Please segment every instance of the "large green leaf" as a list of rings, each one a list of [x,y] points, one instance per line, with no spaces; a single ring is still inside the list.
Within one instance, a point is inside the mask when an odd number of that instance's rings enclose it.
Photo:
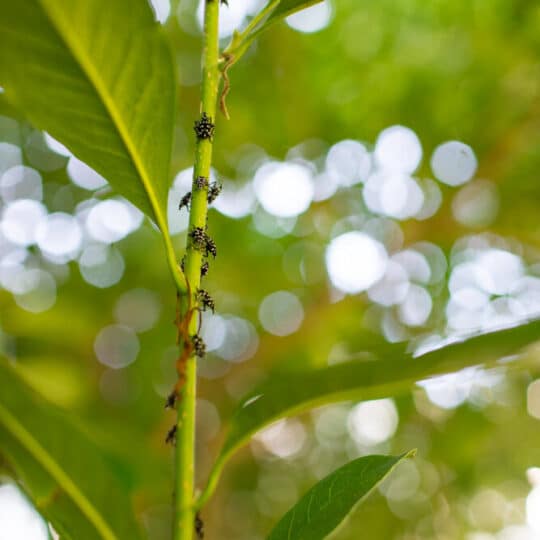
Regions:
[[[0,395],[0,454],[21,487],[27,494],[44,517],[51,522],[62,538],[76,540],[120,540],[141,538],[130,503],[128,486],[122,482],[112,460],[58,410],[34,393],[5,360],[0,360],[0,379],[2,383],[2,391]]]
[[[169,239],[166,216],[174,119],[175,84],[173,64],[168,46],[146,0],[23,0],[3,3],[0,21],[0,84],[5,90],[5,98],[38,128],[44,129],[70,149],[74,154],[104,176],[117,191],[155,220],[164,235],[170,263],[176,278],[180,282]]]
[[[459,370],[469,366],[488,365],[501,358],[516,354],[524,347],[540,340],[540,320],[534,320],[523,325],[475,336],[460,342],[454,343],[417,357],[404,353],[400,345],[392,352],[375,353],[376,360],[354,360],[316,369],[311,366],[294,368],[294,362],[288,362],[286,367],[291,369],[277,371],[241,401],[232,418],[226,440],[212,472],[207,489],[201,498],[203,503],[215,485],[225,463],[233,453],[255,433],[277,419],[322,405],[351,399],[360,400],[381,398],[404,391],[419,380]]]
[[[310,489],[291,510],[287,512],[268,536],[268,540],[322,540],[339,525],[355,505],[370,493],[392,470],[403,459],[412,456],[414,452],[397,456],[388,456],[378,455],[366,456],[356,459],[341,467],[324,478]]]

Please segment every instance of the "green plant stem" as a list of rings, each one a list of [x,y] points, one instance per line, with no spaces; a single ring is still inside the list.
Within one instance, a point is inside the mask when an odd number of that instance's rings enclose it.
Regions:
[[[178,406],[176,450],[174,534],[174,540],[193,540],[195,511],[194,506],[195,432],[196,370],[196,359],[192,357],[187,360],[184,385]],[[219,80],[218,60],[219,52],[218,32],[219,10],[219,0],[206,0],[205,7],[204,29],[203,72],[201,87],[201,113],[205,112],[215,123],[217,97]],[[212,154],[212,139],[198,139],[196,145],[194,170],[189,225],[189,232],[195,227],[206,228],[207,214],[207,188],[201,189],[196,186],[195,179],[199,176],[210,178]],[[189,306],[194,307],[196,303],[196,293],[200,285],[203,254],[193,246],[188,235],[185,264],[185,274],[191,299],[184,303],[184,311]],[[197,334],[197,316],[191,316],[189,323],[189,335]]]

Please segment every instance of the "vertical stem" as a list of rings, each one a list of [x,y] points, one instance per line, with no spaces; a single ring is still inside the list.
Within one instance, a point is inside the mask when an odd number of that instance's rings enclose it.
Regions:
[[[186,361],[185,382],[178,406],[176,449],[174,528],[174,540],[193,540],[195,511],[194,506],[195,416],[196,386],[196,361],[193,356]],[[219,79],[218,65],[219,47],[218,34],[219,0],[206,0],[204,26],[203,73],[201,87],[201,110],[215,123],[216,107]],[[202,189],[196,185],[195,180],[199,175],[209,179],[212,156],[212,139],[198,139],[196,144],[195,159],[189,225],[189,232],[195,227],[206,228],[207,214],[207,186]],[[188,235],[185,264],[185,273],[191,298],[190,305],[196,306],[196,293],[200,285],[203,254],[195,248]],[[189,325],[189,334],[194,335],[197,331],[197,316],[192,316]]]

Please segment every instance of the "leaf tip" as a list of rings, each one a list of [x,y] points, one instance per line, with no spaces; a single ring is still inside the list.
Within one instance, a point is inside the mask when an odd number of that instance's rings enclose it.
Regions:
[[[416,457],[418,450],[419,449],[414,448],[407,452],[402,455],[403,459],[412,459]]]

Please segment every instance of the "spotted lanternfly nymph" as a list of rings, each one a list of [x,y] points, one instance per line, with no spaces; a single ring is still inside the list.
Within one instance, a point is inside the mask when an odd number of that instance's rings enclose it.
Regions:
[[[202,227],[193,227],[189,234],[192,242],[192,246],[196,249],[200,251],[207,250],[207,235]]]
[[[207,198],[208,204],[210,204],[214,202],[217,197],[218,197],[222,190],[222,186],[221,184],[217,182],[213,182],[210,186],[208,192]]]
[[[207,261],[201,265],[201,278],[206,276],[208,273],[209,269],[209,265]]]
[[[178,394],[177,394],[176,390],[172,391],[167,398],[165,406],[166,409],[173,409],[175,406],[176,402],[178,398]]]
[[[168,432],[166,436],[165,443],[175,445],[176,443],[176,439],[177,425],[175,424]]]
[[[185,263],[186,259],[185,255],[181,258],[180,267],[183,273],[185,273]]]
[[[204,111],[201,116],[200,120],[196,120],[194,124],[194,130],[198,139],[201,140],[207,139],[212,140],[214,134],[215,126],[211,118]]]
[[[195,518],[194,522],[194,526],[197,537],[198,540],[203,540],[204,538],[204,524],[202,519],[200,516],[199,512],[197,512]]]
[[[200,308],[204,311],[210,308],[214,314],[215,310],[215,304],[213,299],[208,292],[200,288],[197,292],[197,299],[200,304]]]
[[[205,256],[212,255],[214,259],[217,255],[217,248],[215,243],[210,237],[206,236],[205,247]]]
[[[200,190],[205,189],[207,186],[208,188],[208,180],[206,177],[202,176],[198,176],[195,180],[195,186]]]
[[[206,350],[206,346],[202,338],[198,335],[194,335],[191,339],[192,339],[192,343],[194,348],[195,355],[199,358],[203,358],[205,356]]]
[[[183,207],[189,208],[189,207],[191,200],[191,192],[188,192],[187,194],[183,196],[179,204],[178,210],[182,210]]]

